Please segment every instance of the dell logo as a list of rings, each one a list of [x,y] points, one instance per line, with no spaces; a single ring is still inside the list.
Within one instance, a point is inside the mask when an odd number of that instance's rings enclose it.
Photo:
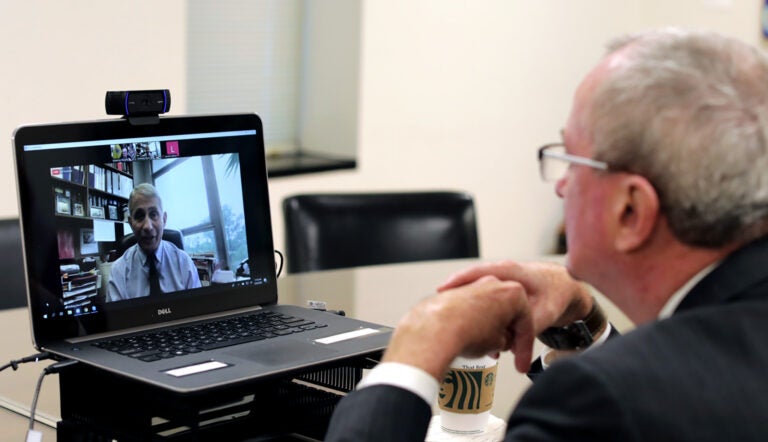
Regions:
[[[171,309],[169,308],[161,308],[157,310],[158,317],[159,316],[168,315],[172,313]]]

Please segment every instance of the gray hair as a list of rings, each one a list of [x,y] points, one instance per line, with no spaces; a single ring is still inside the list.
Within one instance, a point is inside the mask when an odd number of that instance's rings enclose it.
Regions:
[[[713,33],[667,29],[624,38],[613,43],[608,52],[624,51],[626,60],[596,88],[588,115],[593,129],[594,156],[616,169],[639,174],[649,179],[659,194],[661,207],[674,234],[684,243],[705,247],[717,247],[758,238],[768,231],[768,58],[758,50],[734,39]]]
[[[134,208],[135,198],[142,197],[146,199],[156,198],[158,202],[159,209],[163,210],[162,209],[162,200],[156,189],[152,184],[146,183],[141,183],[134,187],[129,196],[128,206],[129,210],[129,214],[132,216]]]

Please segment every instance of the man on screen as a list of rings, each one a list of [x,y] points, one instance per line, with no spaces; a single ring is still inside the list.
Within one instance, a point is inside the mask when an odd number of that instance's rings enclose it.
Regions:
[[[107,298],[108,302],[148,296],[155,296],[184,289],[196,288],[201,286],[197,270],[192,260],[187,254],[172,243],[162,239],[168,213],[163,211],[161,199],[153,185],[143,182],[134,188],[129,197],[129,221],[137,243],[127,249],[123,255],[113,263],[108,285]]]

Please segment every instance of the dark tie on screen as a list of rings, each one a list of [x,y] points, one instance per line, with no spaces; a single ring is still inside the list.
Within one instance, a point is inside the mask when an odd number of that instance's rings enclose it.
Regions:
[[[147,255],[147,263],[149,267],[149,278],[150,296],[158,295],[162,293],[159,282],[159,275],[156,264],[157,263],[157,259],[153,252]]]

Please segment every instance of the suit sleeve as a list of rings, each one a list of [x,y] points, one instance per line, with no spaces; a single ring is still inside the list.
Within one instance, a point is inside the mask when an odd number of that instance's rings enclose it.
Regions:
[[[388,385],[374,385],[352,392],[339,402],[331,420],[325,441],[379,441],[383,442],[396,441],[414,441],[423,442],[426,436],[432,413],[431,407],[417,395],[406,390]]]
[[[580,440],[601,441],[616,440],[629,441],[633,440],[631,435],[627,433],[629,425],[622,401],[605,380],[599,371],[580,362],[578,357],[557,362],[540,374],[518,404],[508,422],[506,441],[569,441]]]

